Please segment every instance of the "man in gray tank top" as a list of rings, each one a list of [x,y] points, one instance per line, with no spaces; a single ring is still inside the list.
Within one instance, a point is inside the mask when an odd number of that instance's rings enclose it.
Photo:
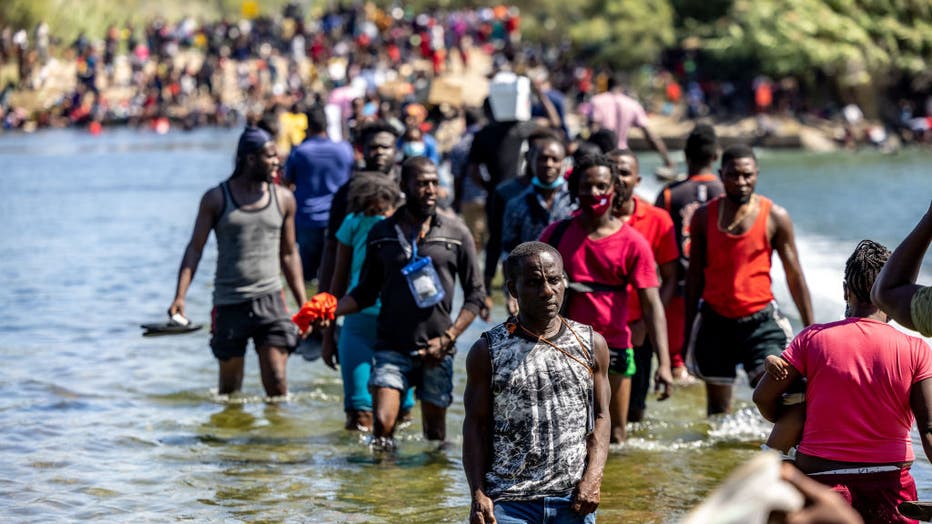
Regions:
[[[505,263],[506,286],[519,305],[519,314],[485,333],[472,347],[466,361],[467,383],[464,397],[463,464],[472,495],[470,523],[528,523],[533,522],[594,523],[610,435],[609,398],[609,350],[604,338],[587,325],[562,318],[559,313],[567,284],[560,252],[541,242],[526,242],[513,249]]]
[[[247,127],[239,141],[234,172],[226,181],[206,192],[201,200],[192,236],[184,254],[178,276],[175,298],[169,308],[168,315],[185,314],[185,296],[192,281],[211,230],[216,234],[218,252],[213,299],[211,348],[219,363],[219,394],[229,394],[241,390],[247,342],[252,337],[258,355],[262,380],[266,394],[271,397],[287,396],[286,363],[297,342],[297,331],[288,314],[280,277],[282,272],[298,305],[303,304],[306,298],[300,258],[295,243],[294,219],[296,206],[292,192],[271,183],[272,176],[280,165],[273,137],[258,128]]]

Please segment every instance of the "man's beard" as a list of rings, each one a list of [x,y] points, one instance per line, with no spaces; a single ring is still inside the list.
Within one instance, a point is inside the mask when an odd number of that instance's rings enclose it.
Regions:
[[[731,201],[736,204],[745,204],[749,202],[754,192],[750,192],[745,195],[741,194],[735,195],[728,193],[726,193],[726,197]]]

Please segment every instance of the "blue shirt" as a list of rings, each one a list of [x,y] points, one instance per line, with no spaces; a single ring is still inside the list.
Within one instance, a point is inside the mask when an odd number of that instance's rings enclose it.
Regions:
[[[352,289],[357,286],[362,269],[366,254],[367,240],[369,232],[374,225],[384,219],[383,215],[367,216],[362,213],[349,213],[336,233],[337,240],[342,244],[352,247],[353,251],[350,274],[350,281],[347,289]],[[378,299],[375,304],[361,311],[360,313],[377,315],[382,305]]]
[[[326,228],[333,195],[349,178],[354,161],[353,148],[345,141],[336,142],[322,136],[312,136],[292,150],[285,167],[285,181],[294,184],[297,209],[295,225],[300,228]]]
[[[509,200],[505,208],[502,229],[502,249],[504,253],[508,253],[520,243],[537,240],[545,228],[550,224],[570,217],[576,209],[565,183],[556,193],[550,208],[546,208],[540,195],[535,191],[533,186],[529,187],[519,195]]]

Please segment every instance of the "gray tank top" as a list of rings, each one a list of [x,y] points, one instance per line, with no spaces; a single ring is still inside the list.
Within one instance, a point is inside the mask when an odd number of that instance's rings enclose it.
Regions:
[[[587,458],[586,437],[593,427],[592,330],[590,326],[567,320],[558,335],[550,341],[553,345],[521,335],[521,328],[512,323],[504,323],[483,334],[489,345],[492,367],[493,425],[491,470],[485,475],[486,493],[494,500],[525,500],[569,496],[583,475]]]
[[[220,184],[224,199],[223,211],[214,228],[218,247],[218,252],[213,299],[215,305],[235,304],[281,290],[279,249],[281,233],[284,218],[277,201],[275,188],[269,185],[270,195],[268,204],[260,209],[244,210],[235,202],[229,187],[229,181]]]

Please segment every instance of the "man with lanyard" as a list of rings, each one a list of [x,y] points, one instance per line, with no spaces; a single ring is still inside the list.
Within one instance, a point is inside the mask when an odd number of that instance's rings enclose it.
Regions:
[[[888,324],[889,317],[871,301],[870,291],[890,254],[883,245],[864,239],[845,263],[843,286],[845,302],[845,319],[831,323],[814,325],[801,332],[781,355],[788,364],[781,379],[764,374],[754,393],[754,400],[764,417],[776,423],[781,416],[784,395],[796,381],[806,378],[805,421],[795,461],[802,471],[840,494],[868,522],[916,522],[901,515],[897,508],[901,502],[917,500],[916,484],[909,471],[914,458],[910,433],[914,416],[919,430],[919,438],[926,457],[932,459],[932,433],[929,429],[932,418],[932,351],[923,340],[905,334]]]
[[[627,196],[613,212],[616,216],[643,236],[651,248],[661,281],[659,292],[661,301],[666,309],[675,292],[678,261],[679,257],[673,223],[667,212],[636,196],[634,190],[641,182],[638,159],[631,150],[614,150],[607,155],[615,162]],[[646,400],[649,389],[652,364],[652,347],[646,336],[646,328],[637,294],[629,285],[628,294],[628,322],[635,354],[635,374],[632,378],[631,394],[628,415],[628,421],[641,422],[646,407]],[[678,359],[682,366],[682,359],[671,345],[670,350],[671,364]]]
[[[297,331],[289,318],[282,291],[281,276],[283,272],[296,302],[302,305],[306,300],[299,255],[295,246],[294,220],[296,209],[295,199],[287,189],[271,183],[271,178],[280,166],[274,140],[266,131],[251,127],[242,132],[238,145],[234,172],[227,181],[205,193],[201,201],[191,239],[184,254],[178,276],[175,297],[168,311],[170,316],[185,314],[185,298],[212,229],[215,233],[218,251],[214,290],[210,346],[219,364],[219,394],[229,394],[240,390],[242,385],[245,353],[248,340],[252,338],[258,355],[262,381],[266,394],[272,398],[287,395],[287,359],[297,342]]]
[[[691,242],[689,267],[686,284],[686,320],[691,329],[684,332],[689,370],[706,383],[707,413],[711,415],[728,412],[731,408],[732,390],[738,363],[742,364],[753,388],[761,377],[766,356],[780,354],[792,336],[792,327],[776,306],[771,287],[771,262],[773,251],[778,253],[785,271],[788,286],[804,326],[812,325],[813,317],[810,296],[800,264],[791,220],[787,211],[754,192],[759,171],[753,149],[745,145],[735,145],[724,151],[720,173],[726,193],[694,212],[690,228]]]
[[[377,340],[369,387],[373,394],[374,424],[373,436],[375,445],[390,448],[394,446],[393,436],[399,412],[402,393],[412,384],[421,402],[425,437],[430,440],[445,440],[445,413],[452,400],[453,359],[456,339],[472,322],[483,305],[485,295],[471,235],[460,219],[436,209],[439,179],[436,167],[427,157],[412,157],[401,166],[401,183],[407,202],[391,216],[373,226],[368,238],[367,252],[359,282],[336,306],[335,316],[354,313],[372,305],[380,297],[383,304],[377,319]],[[455,321],[451,321],[454,284],[457,277],[463,290],[464,303]],[[430,274],[425,281],[413,275],[423,276],[425,268]]]
[[[630,331],[627,324],[627,289],[629,284],[636,290],[641,302],[646,326],[659,362],[655,378],[656,387],[663,389],[661,400],[666,398],[673,392],[663,309],[658,289],[659,284],[656,267],[650,247],[642,235],[618,219],[611,211],[617,198],[624,199],[626,189],[618,177],[616,165],[605,155],[584,156],[574,169],[569,182],[579,201],[580,213],[570,219],[552,224],[541,234],[541,240],[555,247],[563,257],[572,292],[568,295],[565,307],[567,318],[589,324],[607,340],[611,357],[609,376],[612,391],[611,410],[613,443],[625,441],[631,379],[636,371]]]
[[[686,275],[688,266],[690,241],[689,228],[692,216],[696,209],[725,192],[721,180],[713,171],[713,165],[718,157],[718,147],[716,135],[713,127],[706,124],[698,124],[689,135],[684,149],[688,179],[666,185],[657,198],[654,205],[667,211],[673,221],[677,245],[679,249],[679,259],[674,296],[667,302],[665,310],[668,326],[668,333],[674,378],[681,381],[689,379],[683,358],[685,351],[683,343],[683,333],[685,329],[685,303],[684,296]]]
[[[466,361],[467,381],[464,397],[463,464],[472,497],[470,523],[558,522],[565,523],[593,523],[600,498],[600,485],[608,451],[609,431],[608,348],[604,338],[591,327],[559,316],[566,286],[561,256],[552,246],[539,242],[526,242],[512,250],[504,265],[508,291],[517,298],[519,313],[483,334],[470,351]]]
[[[548,136],[533,141],[527,155],[527,168],[531,176],[531,187],[509,201],[505,207],[501,233],[503,252],[504,256],[520,243],[537,239],[546,226],[554,222],[569,218],[575,208],[564,177],[564,161],[566,153],[563,143],[554,136]],[[510,297],[506,304],[509,314],[516,313],[516,303]]]

